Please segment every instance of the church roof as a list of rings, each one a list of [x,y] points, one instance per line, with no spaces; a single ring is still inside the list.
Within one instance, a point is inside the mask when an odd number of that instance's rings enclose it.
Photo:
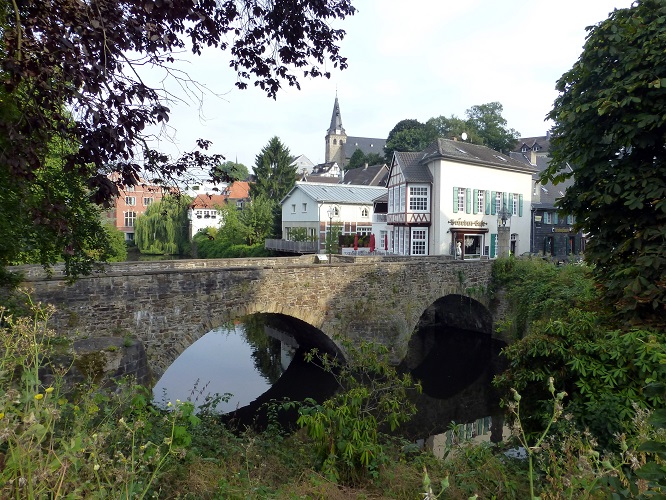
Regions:
[[[356,149],[360,149],[364,154],[375,153],[384,156],[384,147],[386,143],[386,139],[374,138],[356,137],[348,136],[344,145],[345,157],[350,158]]]
[[[340,109],[338,99],[336,94],[331,121],[328,131],[328,134],[346,134],[342,125]]]

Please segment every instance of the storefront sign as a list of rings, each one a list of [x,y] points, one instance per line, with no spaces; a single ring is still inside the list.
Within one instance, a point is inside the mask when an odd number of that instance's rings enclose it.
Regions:
[[[466,220],[459,219],[455,220],[448,220],[448,224],[452,226],[478,227],[482,227],[487,226],[487,223],[481,220]]]

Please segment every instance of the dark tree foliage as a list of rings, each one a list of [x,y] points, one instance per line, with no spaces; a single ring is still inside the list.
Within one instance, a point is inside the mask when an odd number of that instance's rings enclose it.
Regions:
[[[356,149],[350,158],[349,163],[345,166],[345,170],[349,170],[365,166],[366,164],[370,166],[384,164],[385,160],[383,156],[377,153],[372,153],[364,154],[360,149]]]
[[[497,102],[493,102],[474,106],[466,110],[467,122],[471,131],[482,139],[484,145],[494,150],[507,153],[513,149],[517,140],[520,135],[516,130],[507,128],[507,121],[502,116],[503,107],[501,103]]]
[[[92,202],[108,206],[119,193],[119,188],[139,184],[139,173],[151,183],[170,183],[192,166],[210,170],[221,163],[221,155],[207,155],[208,141],[198,140],[198,149],[177,159],[172,159],[150,147],[148,127],[168,122],[170,110],[166,105],[168,95],[143,83],[137,71],[143,66],[169,67],[173,76],[174,52],[189,48],[197,55],[206,47],[218,48],[237,74],[236,86],[243,89],[252,81],[274,99],[283,82],[299,87],[298,76],[308,77],[329,76],[321,67],[326,64],[344,69],[348,62],[340,55],[338,45],[345,32],[330,26],[331,20],[352,15],[355,11],[349,0],[276,0],[271,2],[252,0],[21,0],[0,2],[0,162],[2,174],[28,186],[37,179],[44,168],[48,144],[56,137],[77,147],[62,158],[65,175],[86,180]],[[58,232],[71,231],[72,220],[45,197],[41,206],[32,207],[29,216],[34,225]],[[109,180],[106,174],[112,171],[120,173],[118,184]],[[226,180],[226,173],[216,180]]]
[[[394,151],[406,152],[415,151],[420,151],[424,149],[437,138],[437,133],[435,129],[414,119],[406,119],[401,121],[390,131],[386,144],[384,148],[386,161],[391,163]]]
[[[234,180],[246,180],[249,176],[249,170],[244,164],[230,161],[227,161],[214,168],[215,170],[214,175],[221,177],[227,177]]]
[[[273,137],[266,146],[262,148],[261,153],[256,156],[254,170],[256,178],[256,182],[250,186],[250,194],[252,198],[262,196],[268,200],[273,200],[278,203],[291,189],[294,185],[298,177],[298,174],[295,166],[291,165],[291,159],[289,150],[281,141],[278,137]]]
[[[615,10],[608,19],[591,28],[579,60],[557,83],[559,95],[549,116],[555,122],[551,164],[544,177],[556,182],[573,176],[574,182],[559,203],[561,210],[576,216],[578,227],[589,235],[585,256],[592,265],[605,297],[618,311],[634,318],[664,321],[666,302],[666,60],[666,4],[656,0],[639,0],[629,9]]]
[[[477,144],[484,144],[483,138],[479,136],[475,128],[467,121],[453,115],[450,117],[440,116],[429,119],[426,124],[436,130],[438,137],[448,139],[457,138],[461,139],[463,133],[467,134],[465,141]]]

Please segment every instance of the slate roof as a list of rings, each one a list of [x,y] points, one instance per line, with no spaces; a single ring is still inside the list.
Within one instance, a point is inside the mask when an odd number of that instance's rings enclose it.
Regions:
[[[321,163],[316,165],[312,168],[311,175],[321,175],[327,173],[336,165],[336,161],[331,161],[329,162]]]
[[[299,181],[311,183],[322,183],[329,184],[335,181],[336,177],[316,175],[303,175]]]
[[[343,179],[339,184],[363,185],[370,186],[386,186],[389,169],[385,164],[379,165],[360,167],[345,171]]]
[[[386,143],[386,139],[374,138],[358,137],[348,136],[344,145],[345,158],[349,158],[352,156],[356,149],[360,149],[364,154],[375,153],[384,156],[384,147]]]
[[[435,159],[445,159],[485,165],[503,169],[514,170],[531,173],[535,172],[535,168],[529,164],[512,158],[500,152],[491,149],[485,146],[459,141],[439,138],[424,150],[421,164],[426,164]]]
[[[533,150],[534,146],[538,146],[535,152],[544,153],[548,153],[550,144],[550,137],[548,134],[547,136],[527,137],[518,139],[515,146],[513,150],[515,152],[522,152],[523,145],[527,147],[529,151]]]
[[[328,130],[328,134],[337,134],[338,132],[345,135],[345,132],[341,122],[341,116],[339,104],[337,95],[336,94],[332,115],[331,122]]]
[[[407,182],[420,182],[431,183],[433,180],[432,175],[426,165],[421,165],[420,161],[423,157],[423,152],[394,152],[395,158]]]
[[[537,184],[539,201],[536,201],[536,196],[532,201],[532,205],[537,208],[547,209],[554,208],[556,202],[574,182],[574,178],[570,178],[556,185],[549,182],[542,184]],[[550,160],[550,157],[540,156],[536,156],[536,171],[533,176],[534,181],[538,181],[541,172],[547,168]],[[530,164],[527,154],[511,152],[511,157]]]
[[[493,150],[484,146],[440,138],[421,152],[395,152],[394,156],[407,182],[432,182],[432,176],[427,166],[432,160],[442,159],[463,162],[533,174],[537,172],[536,168],[531,164]]]
[[[378,197],[387,192],[387,188],[383,187],[335,184],[305,183],[297,181],[295,185],[280,203],[282,203],[297,189],[301,190],[315,201],[323,203],[358,204],[372,204],[373,200]]]

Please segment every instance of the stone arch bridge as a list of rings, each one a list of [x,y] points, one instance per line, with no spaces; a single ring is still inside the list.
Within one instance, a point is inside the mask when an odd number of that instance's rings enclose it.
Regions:
[[[492,263],[488,261],[457,261],[444,257],[403,258],[393,257],[340,257],[330,264],[315,264],[312,255],[296,258],[214,259],[116,263],[106,266],[105,271],[79,279],[71,285],[57,272],[48,278],[39,266],[18,266],[25,276],[24,285],[32,290],[33,300],[54,304],[57,310],[50,324],[57,332],[73,336],[103,337],[130,334],[137,336],[145,345],[151,370],[158,376],[188,347],[207,332],[229,321],[254,313],[276,313],[296,318],[322,331],[328,340],[340,335],[356,340],[365,339],[383,343],[389,347],[393,361],[398,362],[404,357],[410,337],[421,319],[430,315],[451,326],[492,334],[498,307],[492,307],[485,292],[489,284]]]

